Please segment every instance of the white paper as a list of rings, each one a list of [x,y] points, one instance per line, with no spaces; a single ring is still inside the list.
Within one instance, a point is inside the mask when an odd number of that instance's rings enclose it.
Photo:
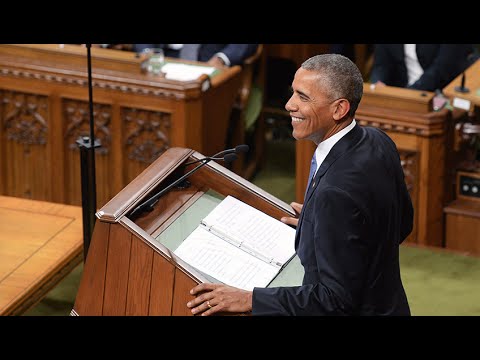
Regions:
[[[198,79],[202,74],[211,75],[215,71],[215,67],[200,66],[178,63],[168,63],[163,66],[161,71],[165,74],[165,78],[168,79],[180,81],[192,81]]]
[[[190,265],[224,283],[235,287],[250,291],[255,287],[266,287],[279,271],[279,269],[256,258],[214,235],[202,227],[197,227],[182,243],[174,252],[177,256]]]
[[[187,263],[204,273],[226,284],[247,290],[251,290],[255,287],[266,287],[280,271],[285,263],[295,256],[294,242],[295,238],[295,230],[278,220],[271,217],[232,196],[228,196],[219,204],[203,219],[199,225],[181,244],[174,252],[178,256]]]
[[[468,100],[456,97],[455,97],[453,101],[453,107],[459,108],[464,110],[468,111],[470,110],[471,102]]]
[[[208,226],[216,229],[219,233],[231,238],[237,239],[241,245],[253,250],[267,258],[276,262],[281,266],[291,258],[295,253],[294,242],[295,244],[295,229],[231,196],[228,196],[202,221]]]

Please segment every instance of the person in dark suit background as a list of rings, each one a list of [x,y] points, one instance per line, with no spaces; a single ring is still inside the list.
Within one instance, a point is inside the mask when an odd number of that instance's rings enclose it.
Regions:
[[[473,44],[374,44],[374,61],[371,75],[370,82],[379,85],[385,85],[429,91],[441,90],[467,68],[470,64],[471,57],[474,53],[474,48]]]
[[[398,152],[393,141],[381,129],[358,126],[354,117],[363,93],[363,78],[357,66],[346,57],[338,54],[321,54],[306,60],[296,72],[292,85],[293,93],[285,106],[292,119],[293,135],[297,140],[308,139],[317,144],[312,169],[317,172],[308,185],[304,204],[292,203],[293,209],[299,214],[299,218],[281,218],[283,222],[297,227],[295,242],[295,249],[305,271],[302,285],[290,287],[257,288],[247,291],[222,284],[206,283],[195,286],[190,292],[195,298],[186,304],[194,314],[209,315],[219,312],[250,312],[254,315],[410,315],[409,303],[400,277],[399,246],[413,228],[413,207],[407,190]]]
[[[165,56],[199,61],[206,62],[213,66],[219,67],[226,66],[242,65],[245,59],[254,54],[259,44],[132,44],[132,50],[136,52],[140,52],[147,48],[164,48]]]

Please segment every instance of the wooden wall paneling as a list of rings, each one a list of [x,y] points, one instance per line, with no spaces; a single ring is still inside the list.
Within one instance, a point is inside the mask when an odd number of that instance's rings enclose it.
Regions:
[[[113,189],[112,183],[115,181],[112,179],[119,175],[113,165],[112,154],[113,150],[112,145],[112,139],[117,130],[112,125],[113,109],[111,101],[99,103],[97,100],[94,104],[94,137],[99,140],[101,146],[95,149],[96,186],[97,194],[97,208],[101,208],[105,204],[116,194]],[[90,131],[89,125],[86,130]]]
[[[116,241],[109,242],[107,258],[108,257],[105,281],[105,291],[103,311],[103,315],[126,315],[126,307],[128,280],[130,269],[131,251],[132,237],[131,233],[119,224],[111,225],[110,237]]]
[[[64,187],[66,190],[66,199],[68,204],[82,205],[81,182],[80,151],[76,143],[77,139],[81,136],[89,133],[88,126],[89,120],[88,103],[85,101],[80,101],[68,98],[62,98],[62,113],[63,137],[62,150],[64,167],[65,171],[64,178]]]
[[[439,246],[444,246],[444,226],[443,215],[445,183],[445,170],[444,166],[445,160],[445,139],[442,137],[427,138],[420,138],[420,155],[419,174],[421,174],[419,181],[418,198],[419,203],[418,212],[418,222],[423,225],[418,228],[418,235],[417,242],[422,245]]]
[[[5,134],[5,158],[6,194],[17,197],[34,198],[40,200],[48,200],[51,195],[48,176],[44,176],[49,167],[48,134],[49,105],[47,96],[15,91],[3,91],[3,127]]]
[[[76,141],[81,137],[85,136],[90,137],[90,115],[89,106],[87,101],[80,101],[64,98],[62,102],[63,114],[64,139],[63,148],[65,169],[66,169],[64,186],[67,190],[67,201],[77,205],[81,205],[81,180],[80,149]],[[112,107],[108,104],[104,104],[94,103],[94,137],[100,140],[101,146],[95,149],[96,184],[97,196],[97,207],[104,205],[109,199],[115,195],[111,185],[112,181],[111,179],[115,174],[111,158],[112,126],[111,127]]]
[[[0,89],[0,195],[6,194],[5,182],[6,176],[6,135],[4,127],[4,111],[5,105],[3,99],[5,90]]]
[[[173,294],[174,285],[175,267],[170,262],[157,252],[155,252],[153,259],[152,279],[151,284],[150,294],[149,315],[158,316],[168,316],[172,314]]]
[[[111,225],[97,220],[94,229],[88,253],[82,275],[82,281],[79,286],[74,307],[75,311],[80,315],[85,316],[99,316],[103,314],[103,306],[105,286],[105,279],[108,257],[108,253]]]
[[[476,217],[463,216],[461,215],[447,214],[446,231],[446,245],[448,249],[463,251],[477,255],[480,255],[480,218]]]
[[[456,199],[445,208],[446,218],[446,247],[453,250],[462,251],[476,255],[480,255],[480,202],[476,201],[477,200]]]
[[[133,236],[131,251],[130,270],[128,274],[127,300],[126,305],[126,316],[145,316],[149,314],[150,302],[150,296],[153,267],[153,260],[154,252],[152,248],[148,246],[141,240],[137,237]]]
[[[167,149],[171,146],[170,140],[172,123],[171,114],[156,110],[148,110],[140,108],[121,107],[120,114],[122,141],[123,164],[126,175],[125,183],[129,183],[139,174],[144,170]]]
[[[116,102],[112,104],[112,111],[111,130],[112,134],[111,141],[111,153],[110,151],[111,167],[113,172],[110,176],[110,189],[113,196],[120,192],[124,185],[124,184],[128,183],[124,165],[123,163],[124,145],[124,139],[125,135],[123,131],[121,113],[121,108],[120,103]]]
[[[411,198],[414,209],[414,222],[412,232],[404,241],[410,243],[417,243],[418,225],[418,219],[419,199],[420,179],[419,166],[421,154],[420,149],[420,145],[421,141],[415,136],[411,134],[400,133],[388,131],[385,131],[390,138],[395,142],[400,155],[401,161],[405,176],[405,180],[410,193]],[[411,162],[411,164],[405,163],[407,162]]]
[[[189,146],[192,150],[203,149],[204,143],[204,139],[202,135],[202,124],[200,116],[202,113],[202,104],[196,99],[187,99],[189,100],[176,101],[174,105],[174,110],[172,116],[171,124],[172,128],[171,133],[171,147],[180,146],[180,144],[192,144]]]
[[[46,174],[56,174],[50,177],[51,182],[50,184],[52,191],[52,195],[51,200],[55,202],[62,203],[66,202],[65,170],[63,158],[64,145],[64,136],[62,110],[63,112],[62,99],[57,92],[53,92],[50,96],[51,116],[49,120],[50,126],[49,137],[50,151],[51,167]]]
[[[419,153],[417,152],[406,151],[399,149],[399,152],[404,173],[405,177],[405,181],[409,192],[414,210],[418,209],[419,203],[418,199],[419,185]],[[418,216],[417,217],[414,211],[413,228],[411,232],[404,241],[412,243],[417,243],[418,221]]]

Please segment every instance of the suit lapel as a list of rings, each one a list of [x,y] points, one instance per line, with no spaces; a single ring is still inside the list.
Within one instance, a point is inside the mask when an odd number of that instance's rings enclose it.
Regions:
[[[332,148],[325,159],[320,166],[307,191],[301,214],[300,215],[297,229],[301,229],[301,224],[303,220],[304,210],[306,209],[306,205],[312,196],[319,184],[321,179],[333,163],[342,155],[347,152],[358,143],[363,134],[363,130],[357,123],[354,128],[338,141]],[[296,244],[297,246],[300,231],[297,231],[296,236]]]

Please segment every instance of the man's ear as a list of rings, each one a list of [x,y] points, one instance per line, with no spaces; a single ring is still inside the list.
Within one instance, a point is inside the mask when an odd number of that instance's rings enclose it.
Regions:
[[[350,104],[348,100],[342,98],[337,100],[336,100],[334,104],[335,108],[333,115],[334,121],[338,121],[342,119],[346,116],[347,116],[350,109]]]

